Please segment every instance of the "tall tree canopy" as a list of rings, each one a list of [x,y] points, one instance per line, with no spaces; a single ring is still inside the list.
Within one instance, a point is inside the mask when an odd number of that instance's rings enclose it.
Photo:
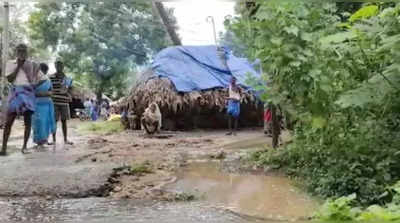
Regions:
[[[34,43],[35,47],[50,50],[56,53],[65,61],[66,65],[79,81],[93,89],[99,97],[102,93],[115,97],[120,97],[126,89],[127,74],[132,72],[137,66],[146,64],[154,53],[171,44],[166,32],[160,20],[154,18],[151,2],[134,1],[119,3],[111,1],[103,2],[77,3],[50,3],[37,5],[38,10],[30,15],[29,22],[29,34]],[[172,15],[172,11],[168,10],[171,22],[176,24],[176,19]]]
[[[27,13],[29,11],[30,7],[26,5],[18,4],[14,5],[13,4],[11,8],[10,6],[9,15],[10,20],[9,23],[9,30],[8,34],[9,44],[8,51],[9,49],[9,59],[13,57],[14,55],[14,48],[20,43],[22,43],[26,41],[28,37],[26,32],[25,25],[22,19],[23,15]],[[3,35],[4,15],[4,11],[2,8],[0,11],[0,33],[1,37]],[[0,48],[0,56],[1,54],[2,48]]]

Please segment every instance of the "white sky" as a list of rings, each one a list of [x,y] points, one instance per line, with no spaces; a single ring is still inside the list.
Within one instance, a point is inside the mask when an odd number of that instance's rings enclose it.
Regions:
[[[212,16],[215,22],[217,38],[220,31],[225,31],[223,23],[226,16],[234,16],[234,11],[235,1],[231,0],[178,0],[174,1],[166,1],[162,4],[169,8],[174,8],[174,14],[178,21],[179,28],[178,33],[181,38],[184,45],[207,45],[214,44],[213,30],[211,22],[207,22],[207,16]],[[28,18],[28,14],[22,19],[25,20]],[[30,2],[30,6],[32,7],[34,3]]]
[[[225,16],[234,15],[234,8],[235,2],[231,1],[205,0],[183,0],[185,1],[163,2],[166,7],[174,8],[174,14],[178,21],[179,30],[178,31],[184,45],[207,45],[214,44],[214,41],[212,24],[206,21],[208,16],[213,16],[214,18],[216,28],[217,38],[220,31],[225,31],[223,23],[225,19]]]

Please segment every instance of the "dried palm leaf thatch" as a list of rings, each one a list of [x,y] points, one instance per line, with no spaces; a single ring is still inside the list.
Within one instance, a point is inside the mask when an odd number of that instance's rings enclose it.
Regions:
[[[84,101],[87,98],[94,98],[95,96],[95,94],[89,90],[82,87],[83,86],[78,85],[74,85],[73,89],[72,87],[71,95],[73,99]]]
[[[176,91],[172,82],[166,78],[149,78],[152,74],[151,70],[145,72],[138,81],[132,88],[129,94],[121,104],[126,104],[131,112],[140,117],[150,103],[155,102],[159,105],[163,119],[167,121],[162,123],[169,123],[168,119],[175,123],[176,128],[190,128],[194,126],[199,127],[221,127],[226,125],[224,118],[224,112],[226,105],[226,99],[228,96],[228,90],[221,88],[203,91],[196,91],[185,93],[180,93]],[[241,117],[241,122],[251,126],[262,124],[263,107],[254,95],[246,91],[242,97],[241,106],[242,110]],[[195,120],[202,116],[209,117],[197,124]],[[168,128],[169,129],[174,129],[174,127]],[[215,116],[218,120],[214,120]]]

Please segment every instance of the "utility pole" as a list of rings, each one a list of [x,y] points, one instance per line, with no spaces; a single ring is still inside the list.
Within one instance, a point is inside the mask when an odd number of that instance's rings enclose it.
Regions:
[[[5,114],[6,102],[7,102],[5,92],[6,80],[5,75],[6,77],[6,67],[8,59],[8,53],[9,33],[9,4],[8,2],[4,2],[4,16],[3,18],[4,22],[3,26],[2,43],[2,57],[1,72],[0,87],[1,103],[2,101],[1,108],[1,113],[4,117]]]
[[[215,45],[217,45],[217,38],[216,34],[215,21],[213,16],[208,16],[207,18],[207,22],[211,22],[212,23],[213,31]]]

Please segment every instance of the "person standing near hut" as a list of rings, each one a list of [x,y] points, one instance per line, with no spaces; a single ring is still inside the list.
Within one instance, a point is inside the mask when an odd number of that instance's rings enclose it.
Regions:
[[[227,113],[229,117],[228,118],[228,125],[229,131],[226,135],[236,135],[236,133],[238,126],[238,121],[240,114],[240,108],[241,90],[239,86],[238,86],[236,82],[236,78],[232,76],[231,81],[229,88],[229,94],[227,104]],[[234,125],[234,126],[233,130],[232,128],[232,121]]]
[[[32,116],[35,110],[35,95],[34,86],[36,83],[39,70],[39,66],[35,63],[27,59],[28,55],[28,47],[24,44],[20,44],[16,47],[17,61],[11,61],[7,63],[6,78],[12,85],[8,102],[8,108],[6,112],[6,119],[3,137],[2,149],[0,155],[4,156],[6,155],[7,145],[11,130],[16,117],[20,115],[24,115],[24,140],[22,150],[21,150],[23,154],[27,148],[27,143],[30,136]]]
[[[84,103],[85,111],[85,115],[86,117],[90,117],[91,108],[92,104],[92,101],[88,98],[86,98],[86,101]]]
[[[265,108],[264,117],[264,135],[265,133],[268,137],[272,137],[272,115],[271,110],[268,105],[266,109]]]
[[[64,143],[70,145],[74,144],[70,141],[68,141],[67,132],[67,122],[70,118],[70,111],[69,104],[72,100],[70,95],[72,88],[72,79],[66,76],[64,72],[64,65],[62,61],[58,60],[55,62],[56,73],[51,76],[50,79],[52,83],[53,87],[53,91],[52,98],[54,103],[55,115],[56,122],[61,120],[64,139]],[[56,133],[53,133],[54,145],[56,142]]]
[[[91,113],[91,117],[92,121],[97,121],[99,112],[98,109],[99,111],[98,106],[99,106],[97,101],[95,100],[92,101]]]
[[[122,110],[121,115],[121,122],[125,130],[130,129],[130,124],[128,118],[128,107],[126,106],[124,106],[120,109]]]
[[[142,126],[148,134],[152,134],[161,130],[162,122],[162,118],[160,110],[157,104],[155,103],[151,103],[148,108],[147,107],[143,115],[141,122]]]
[[[56,124],[55,119],[54,106],[53,102],[51,98],[52,92],[52,85],[50,80],[47,75],[48,70],[48,66],[43,63],[39,65],[41,72],[39,73],[38,84],[36,85],[35,92],[36,97],[35,106],[36,106],[34,115],[33,116],[33,141],[40,147],[47,143],[48,143],[48,137],[56,132]],[[54,137],[52,141],[55,141]]]

